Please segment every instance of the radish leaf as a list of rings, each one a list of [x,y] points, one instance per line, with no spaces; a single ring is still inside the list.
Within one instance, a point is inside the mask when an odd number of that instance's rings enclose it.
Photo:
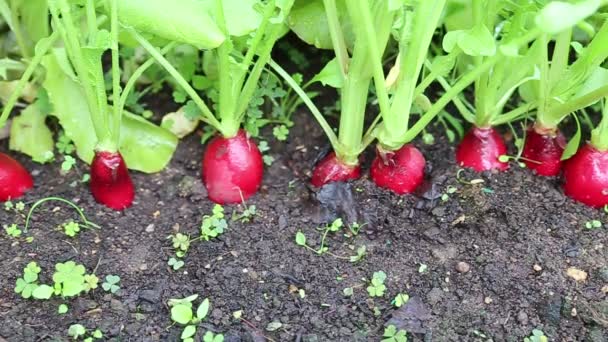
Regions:
[[[576,115],[573,115],[575,121],[577,126],[577,129],[575,134],[572,138],[568,143],[563,152],[561,159],[562,161],[570,158],[577,152],[581,139],[581,130],[580,123]]]

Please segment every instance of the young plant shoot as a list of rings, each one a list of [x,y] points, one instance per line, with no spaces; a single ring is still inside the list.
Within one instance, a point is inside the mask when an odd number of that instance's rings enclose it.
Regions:
[[[565,153],[566,146],[565,139],[558,126],[567,116],[596,102],[608,94],[607,70],[600,66],[608,56],[608,22],[602,20],[603,24],[585,48],[577,49],[578,56],[574,62],[570,64],[573,41],[573,25],[578,23],[593,13],[588,10],[582,12],[569,10],[549,11],[555,4],[549,4],[539,14],[535,20],[544,33],[535,43],[539,45],[534,62],[540,71],[540,78],[521,87],[520,92],[524,100],[536,107],[536,123],[528,129],[522,155],[523,160],[530,169],[543,176],[556,176],[561,172],[562,161],[572,155],[579,143],[580,133],[571,141],[572,147]],[[550,41],[554,37],[553,52],[550,60],[548,56]],[[572,13],[581,13],[573,17]]]
[[[90,188],[94,198],[100,203],[114,210],[122,210],[130,206],[134,198],[134,187],[124,160],[118,148],[119,145],[122,109],[119,105],[115,105],[110,109],[105,88],[102,55],[107,49],[111,49],[112,59],[112,95],[114,99],[120,99],[120,75],[118,55],[118,23],[117,10],[118,0],[110,0],[111,30],[98,29],[95,2],[91,0],[87,1],[84,9],[73,6],[66,0],[48,0],[55,29],[60,33],[66,48],[67,55],[73,66],[76,75],[84,91],[97,140],[94,157],[91,164],[91,171]],[[86,11],[87,35],[81,35],[77,25],[81,23],[75,20],[81,13]]]
[[[456,149],[456,159],[458,164],[478,171],[495,170],[503,171],[508,169],[508,163],[499,159],[508,152],[502,137],[493,127],[519,119],[535,107],[530,104],[523,105],[504,113],[503,110],[511,96],[520,85],[537,78],[534,67],[534,53],[540,49],[535,45],[511,54],[503,54],[493,67],[478,76],[474,84],[474,105],[469,104],[463,96],[457,97],[453,101],[463,118],[473,125]],[[494,35],[498,36],[502,44],[508,44],[532,32],[535,28],[529,28],[527,23],[534,12],[534,7],[500,1],[491,1],[473,0],[471,4],[472,24],[459,22],[463,26],[452,30],[445,35],[443,41],[443,49],[449,53],[456,49],[461,49],[464,54],[459,60],[460,64],[456,70],[464,70],[478,67],[498,53],[496,40]],[[446,90],[450,89],[445,80],[439,79]]]
[[[358,29],[353,33],[344,31],[351,23],[364,24],[351,16],[347,16],[344,3],[333,0],[318,0],[310,2],[298,2],[291,15],[290,22],[294,31],[306,42],[321,48],[334,50],[336,57],[328,63],[322,71],[312,79],[310,83],[317,81],[338,88],[341,102],[338,135],[335,134],[331,127],[311,100],[290,76],[273,61],[271,65],[299,95],[318,121],[331,143],[333,150],[317,163],[313,171],[311,181],[312,185],[319,187],[331,182],[346,181],[359,178],[361,171],[359,163],[359,155],[373,139],[370,134],[363,135],[366,107],[373,69],[369,63],[369,56],[366,45],[368,42]],[[395,11],[388,9],[386,2],[377,2],[375,11],[369,25],[377,24],[385,20],[391,21]],[[390,25],[383,25],[384,30],[379,30],[373,49],[379,49],[382,55],[387,44],[390,33]],[[318,22],[309,20],[324,15],[327,20],[327,27],[317,28]],[[317,36],[323,33],[329,34]]]
[[[575,200],[596,208],[600,208],[608,205],[608,97],[603,102],[602,119],[595,129],[591,132],[591,140],[585,145],[572,157],[565,161],[563,173],[564,181],[563,185],[565,194]]]
[[[261,184],[263,173],[263,163],[262,156],[256,144],[241,127],[242,123],[263,71],[270,58],[271,50],[275,43],[286,31],[284,21],[293,1],[269,1],[249,0],[241,2],[219,0],[204,2],[181,0],[175,2],[130,0],[120,2],[119,11],[120,20],[131,34],[174,79],[192,99],[201,113],[201,120],[220,133],[208,143],[202,159],[202,179],[207,189],[209,198],[219,204],[242,202],[256,193]],[[166,58],[141,34],[153,34],[159,37],[193,45],[210,53],[217,69],[219,94],[214,114],[197,92]],[[165,25],[150,24],[160,20],[171,24]],[[243,38],[246,42],[246,49],[241,49]]]

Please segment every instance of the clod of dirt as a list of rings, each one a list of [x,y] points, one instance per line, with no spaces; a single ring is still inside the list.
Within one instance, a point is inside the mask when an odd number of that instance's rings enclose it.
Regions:
[[[206,189],[200,180],[196,178],[189,176],[184,176],[179,182],[177,186],[178,194],[181,197],[193,197],[193,199],[201,199],[206,197],[207,193]]]
[[[427,321],[431,320],[431,312],[425,303],[423,303],[421,299],[417,297],[412,297],[406,304],[394,312],[392,317],[386,324],[386,326],[393,325],[398,329],[407,331],[413,333],[425,334],[428,330]]]
[[[566,274],[570,277],[576,281],[581,282],[583,282],[587,279],[588,275],[585,271],[578,269],[574,267],[571,267],[567,269]]]
[[[317,193],[315,197],[319,204],[321,210],[317,216],[321,222],[330,222],[339,217],[343,219],[348,224],[356,222],[360,224],[364,223],[362,219],[364,215],[361,215],[354,195],[351,183],[337,182],[324,185]]]
[[[471,267],[470,264],[469,264],[465,262],[458,262],[455,267],[456,271],[457,271],[460,273],[465,273],[469,272]]]

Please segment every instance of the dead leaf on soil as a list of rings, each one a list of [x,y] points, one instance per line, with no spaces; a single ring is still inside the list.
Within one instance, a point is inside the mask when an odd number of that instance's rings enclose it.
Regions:
[[[571,267],[567,269],[566,274],[570,277],[576,281],[581,282],[583,282],[587,279],[588,275],[585,271],[578,269],[574,267]]]

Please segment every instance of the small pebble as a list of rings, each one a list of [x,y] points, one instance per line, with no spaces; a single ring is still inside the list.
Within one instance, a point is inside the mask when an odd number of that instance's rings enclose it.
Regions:
[[[486,304],[491,304],[493,302],[492,298],[488,297],[486,297],[485,296],[484,301]]]
[[[587,272],[581,270],[574,267],[571,267],[567,269],[566,274],[570,277],[576,281],[582,282],[586,280],[588,276]]]
[[[149,224],[145,229],[146,232],[151,233],[149,232],[154,232],[155,225],[153,224]]]
[[[460,273],[465,273],[469,272],[471,267],[468,263],[464,262],[458,262],[455,267],[456,271],[457,271]]]
[[[538,272],[542,271],[542,267],[540,265],[536,264],[533,267],[534,271]]]
[[[576,308],[572,308],[571,312],[571,316],[574,317],[578,316],[577,315],[577,311]]]

